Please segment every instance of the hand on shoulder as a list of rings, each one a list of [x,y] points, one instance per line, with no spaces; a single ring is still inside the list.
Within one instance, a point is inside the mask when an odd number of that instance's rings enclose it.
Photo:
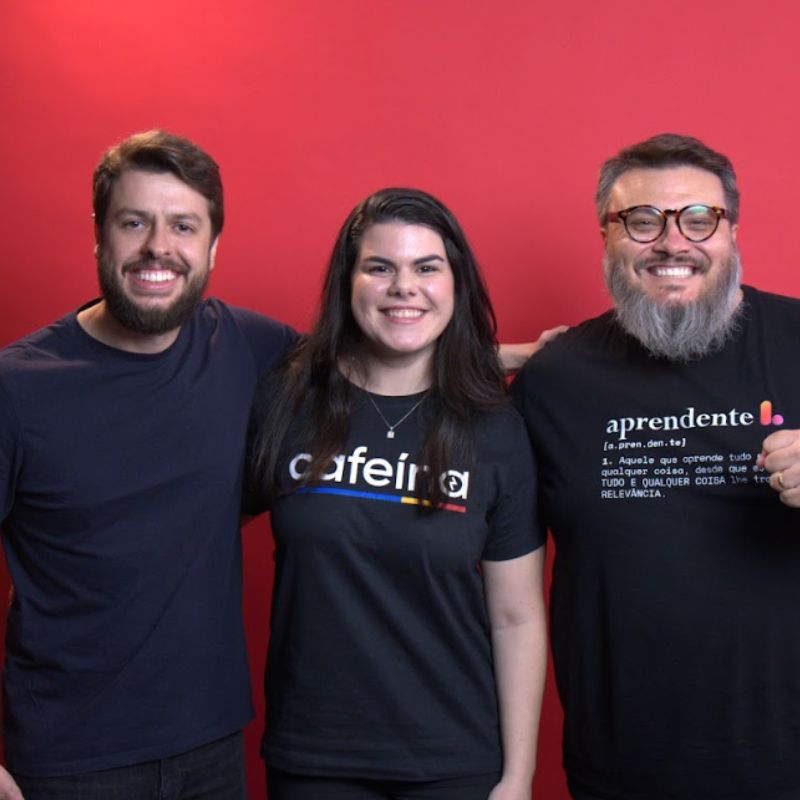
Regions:
[[[544,330],[536,341],[520,343],[500,344],[499,349],[499,356],[504,370],[508,373],[514,372],[522,368],[526,361],[548,343],[564,332],[568,330],[570,326],[561,325]]]

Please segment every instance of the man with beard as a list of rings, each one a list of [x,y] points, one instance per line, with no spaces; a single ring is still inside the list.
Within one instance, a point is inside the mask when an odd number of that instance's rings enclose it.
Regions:
[[[571,793],[576,800],[784,800],[800,796],[800,515],[800,337],[800,302],[740,286],[736,240],[739,196],[730,160],[693,138],[666,134],[629,147],[603,165],[596,200],[605,249],[604,272],[615,310],[575,327],[535,356],[518,377],[512,391],[525,417],[540,468],[540,504],[557,546],[552,591],[552,633],[558,688],[565,712],[564,761]]]
[[[105,154],[94,174],[94,202],[100,299],[0,351],[0,518],[15,595],[9,612],[5,671],[5,751],[10,773],[0,773],[0,799],[142,800],[148,798],[236,800],[245,796],[241,730],[251,717],[250,690],[241,609],[240,501],[244,439],[252,392],[258,375],[272,365],[294,338],[290,330],[261,316],[203,298],[223,224],[222,186],[216,162],[191,142],[168,133],[153,131],[133,136]]]

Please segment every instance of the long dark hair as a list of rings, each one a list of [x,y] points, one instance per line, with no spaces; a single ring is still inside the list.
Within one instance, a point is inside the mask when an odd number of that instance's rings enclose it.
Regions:
[[[392,222],[426,226],[441,236],[454,278],[454,308],[452,317],[436,344],[432,366],[425,439],[421,456],[429,468],[419,490],[434,506],[444,498],[437,478],[454,459],[470,457],[474,414],[504,403],[505,384],[497,353],[496,320],[477,262],[456,219],[445,206],[429,194],[415,189],[387,188],[370,195],[350,212],[338,235],[328,266],[317,320],[311,333],[301,341],[283,368],[279,388],[256,422],[251,474],[257,494],[269,502],[275,497],[275,476],[282,445],[293,420],[304,404],[310,411],[310,430],[305,431],[312,461],[303,478],[308,483],[318,482],[347,437],[352,398],[351,385],[338,366],[347,362],[359,364],[363,337],[351,309],[351,279],[365,232],[373,225]]]

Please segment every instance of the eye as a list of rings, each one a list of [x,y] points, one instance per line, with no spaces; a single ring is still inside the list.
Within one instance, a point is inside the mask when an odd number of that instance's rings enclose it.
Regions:
[[[388,265],[377,263],[369,263],[364,266],[364,270],[368,273],[366,274],[382,276],[390,273],[391,269]]]
[[[122,220],[121,225],[122,229],[137,230],[144,226],[142,221],[138,219],[125,219],[127,220]]]
[[[186,234],[195,232],[195,228],[188,223],[183,222],[175,223],[175,228],[179,233]]]
[[[714,225],[715,221],[707,218],[691,218],[684,223],[694,230],[706,230]]]

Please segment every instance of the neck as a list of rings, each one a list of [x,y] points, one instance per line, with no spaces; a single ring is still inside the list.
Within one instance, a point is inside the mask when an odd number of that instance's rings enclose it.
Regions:
[[[347,365],[343,371],[347,378],[361,388],[374,393],[389,396],[410,395],[425,391],[431,387],[431,359],[427,358],[423,360],[417,359],[406,361],[394,359],[390,361],[363,353],[358,360]]]
[[[162,352],[171,346],[177,339],[180,328],[176,328],[161,334],[142,334],[131,330],[123,326],[109,313],[105,301],[101,301],[79,312],[77,319],[81,327],[88,335],[106,345],[127,352],[145,354],[153,354]]]

